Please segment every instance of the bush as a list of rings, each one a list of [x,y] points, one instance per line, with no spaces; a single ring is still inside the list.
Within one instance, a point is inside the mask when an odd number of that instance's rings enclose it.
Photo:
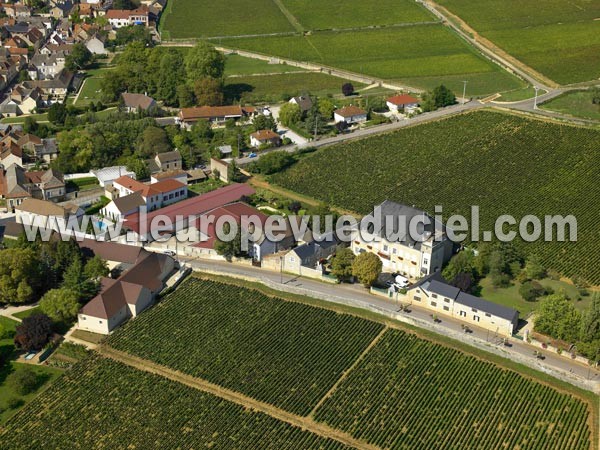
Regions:
[[[546,294],[545,288],[539,283],[535,281],[527,281],[521,285],[519,289],[519,293],[525,301],[532,302],[536,301],[539,297]]]
[[[9,409],[14,409],[18,408],[24,404],[24,402],[22,399],[15,397],[10,397],[6,402],[6,404]]]
[[[40,383],[40,378],[34,370],[28,367],[24,367],[18,369],[7,377],[7,383],[14,391],[20,395],[26,395],[36,390]]]

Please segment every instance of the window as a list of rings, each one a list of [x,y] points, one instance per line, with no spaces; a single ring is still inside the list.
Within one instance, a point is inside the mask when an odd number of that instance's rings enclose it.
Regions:
[[[385,245],[383,245],[383,250],[384,252],[388,252],[389,250],[388,245],[383,244]]]
[[[459,315],[462,317],[466,317],[466,312],[464,311],[460,311]]]
[[[437,303],[432,301],[430,302],[431,306],[436,307],[437,305]]]
[[[486,318],[487,317],[491,317],[491,314],[489,313],[485,313]]]
[[[450,299],[446,298],[444,298],[444,302],[446,303],[450,303]]]
[[[416,301],[421,301],[421,298],[419,296],[415,296],[412,298]]]
[[[476,313],[479,311],[477,309],[473,308],[472,307],[472,312]]]
[[[480,317],[476,315],[474,315],[473,318],[474,321],[478,322],[480,321]]]
[[[397,249],[395,248],[393,248],[392,252],[394,255],[397,254]]]
[[[290,262],[294,263],[295,261],[295,257],[290,257]]]
[[[427,259],[424,259],[423,262],[424,265],[428,265],[428,263],[429,263]]]
[[[99,324],[102,324],[103,323],[102,320],[99,320]]]
[[[437,294],[432,294],[431,296],[432,298],[436,298],[437,300]]]
[[[445,311],[449,311],[449,307],[447,306],[443,306],[443,308]]]

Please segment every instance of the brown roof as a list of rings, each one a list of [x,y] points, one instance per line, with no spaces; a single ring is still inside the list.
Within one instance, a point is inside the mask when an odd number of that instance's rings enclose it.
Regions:
[[[139,192],[134,192],[134,193],[117,198],[113,202],[119,211],[123,213],[136,210],[136,209],[141,206],[147,205],[142,196]]]
[[[174,179],[168,179],[149,185],[142,183],[128,176],[122,176],[113,181],[113,182],[125,187],[135,192],[140,192],[142,196],[146,197],[160,194],[170,192],[185,186],[184,184]]]
[[[93,239],[85,239],[77,242],[83,253],[89,256],[97,256],[104,260],[130,264],[134,264],[149,253],[143,247],[110,242],[97,241]]]
[[[335,115],[336,114],[342,117],[352,117],[358,115],[364,115],[368,113],[364,110],[358,107],[350,105],[342,108],[335,111]]]
[[[153,178],[158,179],[165,179],[181,177],[186,176],[187,178],[187,174],[185,171],[178,169],[174,169],[176,170],[171,170],[157,173],[152,175]]]
[[[15,209],[22,211],[40,215],[45,216],[54,216],[65,217],[69,215],[70,211],[64,207],[49,201],[36,199],[32,198],[25,198],[21,204],[15,207]]]
[[[418,99],[409,95],[405,94],[401,95],[398,95],[388,98],[387,101],[398,106],[401,106],[409,104],[413,104],[418,103]]]
[[[143,94],[127,93],[121,93],[125,106],[131,108],[146,110],[152,106],[155,102],[154,99]]]
[[[252,137],[257,140],[262,141],[269,140],[281,137],[277,133],[269,129],[267,130],[260,130],[256,132],[251,134],[251,138]]]

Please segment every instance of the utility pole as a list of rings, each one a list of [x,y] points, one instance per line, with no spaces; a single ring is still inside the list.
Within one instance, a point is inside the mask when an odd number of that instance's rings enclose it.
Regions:
[[[537,108],[537,104],[538,90],[541,89],[537,86],[534,86],[535,94],[534,100],[534,104],[533,109],[535,110],[539,109]]]
[[[469,81],[463,80],[463,89],[462,104],[464,105],[466,102],[466,86],[468,82]]]

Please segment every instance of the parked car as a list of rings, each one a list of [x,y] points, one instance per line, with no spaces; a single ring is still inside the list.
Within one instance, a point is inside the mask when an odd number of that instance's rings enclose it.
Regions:
[[[176,256],[176,252],[172,250],[166,250],[165,249],[164,254],[171,256]]]
[[[253,152],[248,155],[249,158],[253,158],[257,157],[257,154]]]

